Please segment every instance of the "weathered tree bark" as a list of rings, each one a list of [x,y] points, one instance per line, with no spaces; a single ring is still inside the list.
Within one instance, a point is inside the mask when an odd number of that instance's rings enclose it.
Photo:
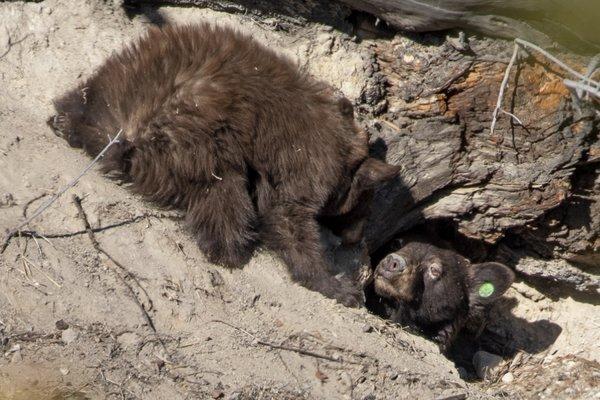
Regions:
[[[578,99],[562,82],[562,72],[542,57],[524,52],[511,71],[495,131],[490,133],[491,119],[512,46],[500,40],[472,38],[467,47],[452,45],[443,35],[397,35],[391,40],[372,40],[372,72],[357,103],[363,123],[372,135],[373,152],[390,162],[404,167],[401,179],[379,191],[367,232],[367,241],[371,251],[419,225],[440,224],[438,230],[449,230],[467,257],[503,260],[525,275],[565,282],[577,290],[598,293],[600,289],[600,162],[599,113],[595,104]],[[455,0],[340,0],[345,4],[377,15],[396,27],[418,31],[463,27],[506,37],[522,36],[543,45],[560,36],[554,24],[536,26],[535,22],[555,18],[562,11],[560,24],[573,28],[580,45],[589,50],[600,46],[595,0],[578,0],[574,2],[527,1]],[[230,1],[184,0],[161,0],[160,3],[193,4],[234,12],[255,12],[257,16],[276,14],[300,24],[306,18],[342,27],[350,12],[336,2],[249,0]],[[563,54],[578,70],[585,70],[585,60]],[[349,29],[359,37],[369,36],[359,25]],[[576,23],[578,18],[595,20],[589,25]],[[128,3],[157,3],[153,0],[128,0]],[[511,18],[530,21],[517,23]]]

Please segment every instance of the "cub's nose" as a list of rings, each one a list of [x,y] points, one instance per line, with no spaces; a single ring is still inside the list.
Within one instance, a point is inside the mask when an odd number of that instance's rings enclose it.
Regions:
[[[379,274],[387,278],[391,277],[400,273],[406,268],[407,264],[405,258],[398,254],[392,253],[384,258],[379,264],[377,268]]]

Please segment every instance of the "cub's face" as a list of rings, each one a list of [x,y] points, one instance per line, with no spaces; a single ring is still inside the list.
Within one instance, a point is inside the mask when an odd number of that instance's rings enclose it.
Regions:
[[[514,274],[509,268],[501,264],[492,262],[477,264],[471,264],[463,257],[452,251],[442,249],[426,243],[411,242],[399,250],[386,256],[377,266],[375,272],[374,286],[377,294],[392,301],[397,310],[394,317],[398,322],[414,324],[421,328],[425,328],[434,326],[438,328],[454,324],[458,331],[470,317],[480,316],[482,311],[494,303],[508,288],[514,280]]]
[[[466,261],[453,252],[437,248],[429,244],[413,242],[408,244],[398,251],[390,254],[383,259],[378,265],[375,272],[375,290],[380,296],[394,300],[402,304],[416,309],[426,305],[430,309],[425,322],[436,322],[442,319],[452,317],[452,313],[457,311],[460,305],[465,301],[467,293],[467,265]]]

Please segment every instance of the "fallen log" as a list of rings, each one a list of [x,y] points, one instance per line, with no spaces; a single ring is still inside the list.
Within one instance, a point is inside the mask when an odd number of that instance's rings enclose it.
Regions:
[[[192,5],[230,12],[252,12],[261,15],[275,14],[286,15],[296,20],[307,19],[325,21],[333,14],[350,14],[339,5],[369,13],[380,18],[396,29],[414,32],[430,32],[457,28],[473,31],[488,36],[512,39],[519,37],[546,46],[557,42],[573,51],[581,53],[600,53],[600,4],[595,0],[556,1],[552,0],[508,0],[500,2],[493,0],[341,0],[335,2],[312,0],[283,0],[279,1],[261,0],[125,0],[125,5],[153,4]]]
[[[596,53],[600,50],[600,30],[597,23],[600,18],[600,3],[594,0],[577,0],[566,2],[558,2],[550,0],[508,0],[500,2],[488,0],[339,0],[353,8],[368,12],[381,18],[397,29],[416,32],[428,32],[455,28],[472,30],[488,36],[511,39],[521,38],[541,44],[550,45],[552,41],[557,41],[573,50]]]

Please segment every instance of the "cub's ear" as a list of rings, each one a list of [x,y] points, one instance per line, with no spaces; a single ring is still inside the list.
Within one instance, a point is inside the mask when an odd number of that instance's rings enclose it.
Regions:
[[[514,280],[515,275],[511,269],[504,265],[496,262],[488,262],[484,263],[471,265],[470,290],[469,297],[471,305],[487,305],[491,304],[500,298],[504,292],[508,289]]]
[[[361,184],[363,189],[373,189],[379,184],[390,180],[398,176],[398,175],[401,170],[401,166],[391,165],[372,157],[369,157],[362,163],[356,172],[355,176]]]

